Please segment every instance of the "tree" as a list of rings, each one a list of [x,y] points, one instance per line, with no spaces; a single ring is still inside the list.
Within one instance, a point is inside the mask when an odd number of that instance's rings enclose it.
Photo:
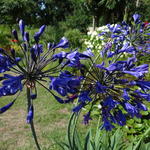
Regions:
[[[59,23],[57,22],[64,20],[66,16],[67,16],[72,12],[72,8],[70,0],[64,0],[66,1],[59,0],[55,1],[57,0],[34,0],[35,4],[36,2],[36,7],[38,8],[37,13],[36,11],[38,17],[38,21],[42,23],[42,24],[51,25],[55,25]]]
[[[23,18],[26,22],[27,23],[33,23],[35,20],[35,5],[33,1],[31,0],[14,0],[16,1],[12,0],[1,0],[0,5],[0,13],[1,17],[0,24],[6,24],[10,25],[15,24],[19,21],[18,20]]]

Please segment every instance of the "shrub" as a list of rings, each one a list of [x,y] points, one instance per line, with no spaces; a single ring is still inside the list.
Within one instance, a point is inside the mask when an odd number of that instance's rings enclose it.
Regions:
[[[73,48],[77,47],[81,47],[83,42],[83,34],[77,29],[71,29],[67,30],[64,34],[64,36],[70,41],[71,45],[69,45]]]

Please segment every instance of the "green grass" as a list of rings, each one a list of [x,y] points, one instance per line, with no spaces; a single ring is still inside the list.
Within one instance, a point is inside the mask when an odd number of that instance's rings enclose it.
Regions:
[[[73,104],[61,104],[56,101],[51,95],[50,93],[43,88],[42,87],[38,87],[38,96],[36,100],[34,100],[34,121],[40,146],[41,146],[42,150],[60,150],[62,149],[58,146],[57,142],[65,142],[68,122],[71,114],[71,110],[73,106]],[[27,107],[27,100],[26,98],[25,87],[24,90],[18,98],[15,104],[6,112],[0,115],[0,150],[34,150],[36,149],[35,145],[30,129],[29,124],[26,123]],[[88,125],[88,127],[82,124],[82,115],[81,113],[78,124],[82,139],[85,135],[86,129],[93,124]],[[12,100],[14,96],[8,96],[4,97],[0,97],[0,106],[1,107],[7,104]]]
[[[55,141],[57,141],[64,140],[66,133],[67,124],[69,119],[71,108],[73,106],[59,104],[46,90],[42,88],[38,88],[38,98],[34,101],[35,111],[34,121],[35,123],[35,127],[37,131],[37,134],[42,150],[59,150],[59,148],[56,143]],[[31,134],[30,129],[28,124],[26,124],[27,105],[25,92],[22,92],[22,93],[12,108],[0,116],[0,134],[1,132],[0,141],[0,150],[34,150],[35,148],[34,141]],[[11,97],[4,97],[0,99],[0,107],[1,107],[9,102],[13,97],[14,96],[9,96]]]

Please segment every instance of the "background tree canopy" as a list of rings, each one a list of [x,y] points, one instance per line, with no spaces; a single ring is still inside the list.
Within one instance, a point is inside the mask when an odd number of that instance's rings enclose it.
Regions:
[[[87,23],[93,24],[93,20],[95,22],[95,26],[96,26],[108,23],[118,22],[124,19],[126,14],[126,20],[128,20],[128,17],[132,14],[136,12],[137,12],[143,15],[143,16],[147,21],[150,16],[149,11],[150,11],[149,4],[150,6],[150,1],[148,0],[131,0],[133,1],[127,0],[64,0],[66,1],[58,0],[5,0],[1,0],[0,5],[0,17],[1,15],[0,23],[3,24],[15,24],[21,17],[25,20],[27,24],[34,24],[39,25],[43,24],[50,25],[58,25],[59,23],[60,22],[65,21],[67,25],[74,28],[74,27],[78,28],[82,30],[87,27]]]
[[[150,21],[150,1],[148,0],[90,0],[64,0],[66,1],[58,0],[1,0],[0,3],[0,25],[6,25],[10,26],[10,30],[17,23],[19,19],[23,19],[27,25],[29,25],[35,29],[44,24],[47,25],[47,35],[44,34],[46,41],[58,41],[62,36],[66,35],[71,39],[76,36],[75,40],[72,40],[72,42],[79,41],[76,39],[82,40],[82,35],[87,32],[88,27],[93,26],[93,30],[94,29],[99,26],[101,26],[110,23],[118,23],[124,20],[130,22],[130,18],[134,13],[138,13],[142,15],[142,20],[146,21]],[[83,41],[76,42],[72,44],[75,46]]]

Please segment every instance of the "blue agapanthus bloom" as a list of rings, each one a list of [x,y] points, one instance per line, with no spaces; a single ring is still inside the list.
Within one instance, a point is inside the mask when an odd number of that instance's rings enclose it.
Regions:
[[[79,77],[73,75],[69,72],[68,71],[64,71],[63,73],[62,71],[59,77],[50,77],[51,81],[50,83],[50,87],[48,87],[52,90],[54,90],[61,96],[59,97],[59,98],[55,96],[56,100],[61,103],[67,103],[73,101],[76,97],[77,99],[78,88],[82,79]],[[62,96],[63,97],[67,97],[68,100],[64,100],[64,102],[60,97]]]
[[[32,100],[37,99],[37,94],[36,85],[39,84],[43,87],[47,89],[58,101],[62,103],[66,103],[71,101],[76,98],[76,86],[78,86],[80,81],[77,77],[73,77],[67,72],[61,74],[60,79],[55,80],[52,76],[62,71],[62,66],[59,61],[57,63],[54,58],[60,54],[55,54],[55,50],[59,48],[63,49],[68,48],[69,44],[67,38],[63,37],[58,44],[48,44],[48,48],[45,52],[43,45],[39,43],[41,35],[43,34],[46,27],[45,25],[41,26],[38,32],[35,33],[34,38],[35,44],[32,45],[30,41],[29,33],[25,31],[25,24],[23,20],[19,20],[19,26],[20,30],[22,39],[18,39],[18,34],[16,30],[13,30],[12,33],[15,40],[17,40],[18,44],[20,47],[20,53],[22,52],[24,58],[17,57],[14,49],[11,49],[9,53],[3,49],[0,49],[0,73],[3,73],[0,78],[1,83],[0,92],[0,97],[4,96],[8,96],[16,94],[18,96],[8,104],[0,109],[0,113],[3,113],[9,109],[15,102],[20,93],[24,88],[28,88],[28,108],[27,123],[31,123],[33,119],[34,114],[33,109],[34,111],[34,105]],[[57,90],[61,96],[66,96],[65,101],[57,96],[51,91],[52,89]],[[47,81],[51,83],[51,88],[45,86],[44,82],[48,82]],[[66,87],[65,83],[69,86]],[[68,92],[71,95],[67,95]],[[55,65],[50,65],[52,63]]]
[[[117,56],[111,60],[117,60],[115,61],[105,60],[105,62],[101,62],[100,64],[96,64],[99,60],[95,59],[94,61],[92,57],[86,59],[87,63],[81,64],[82,54],[78,55],[78,59],[80,63],[80,68],[76,66],[80,72],[80,78],[78,78],[69,74],[63,73],[58,77],[52,78],[51,87],[61,95],[64,96],[69,93],[73,94],[78,93],[78,105],[73,108],[73,112],[78,113],[83,108],[87,108],[88,111],[84,118],[83,122],[86,124],[92,119],[90,115],[95,108],[95,105],[101,105],[101,109],[99,110],[102,120],[103,124],[101,128],[105,128],[106,130],[110,130],[115,127],[115,124],[122,126],[126,124],[126,117],[141,117],[141,111],[147,111],[147,109],[143,101],[143,100],[150,101],[150,96],[147,92],[150,88],[150,82],[144,79],[145,74],[148,73],[149,66],[147,64],[137,65],[136,63],[137,59],[133,56],[127,59],[121,60],[115,59]],[[74,80],[76,84],[70,82]],[[84,55],[88,55],[85,53],[84,51]],[[67,57],[67,53],[65,57]],[[71,83],[69,86],[69,82]],[[71,58],[74,59],[74,57]]]
[[[109,31],[99,35],[100,36],[106,36],[106,38],[110,40],[108,42],[106,45],[110,44],[112,48],[111,50],[106,48],[103,49],[101,53],[103,54],[103,53],[107,54],[107,58],[108,57],[112,57],[113,55],[117,55],[121,53],[124,53],[135,54],[140,57],[142,56],[140,55],[145,55],[150,54],[150,46],[149,42],[150,36],[149,37],[150,30],[150,26],[149,24],[145,25],[145,23],[140,20],[140,15],[138,14],[134,14],[133,17],[133,21],[130,25],[123,21],[121,24],[116,24],[112,25],[108,24],[107,26],[109,30]],[[106,52],[107,50],[107,53]]]

